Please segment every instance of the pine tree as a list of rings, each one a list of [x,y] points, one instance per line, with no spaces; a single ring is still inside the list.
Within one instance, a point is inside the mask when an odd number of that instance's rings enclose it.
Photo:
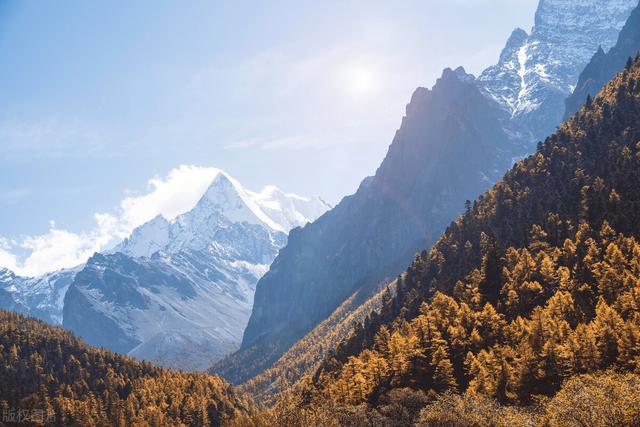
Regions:
[[[625,369],[635,371],[640,367],[640,328],[637,322],[627,321],[620,332],[618,339],[618,358],[617,363]]]
[[[622,331],[624,322],[616,311],[607,304],[605,300],[601,297],[596,307],[596,316],[592,323],[595,332],[598,349],[600,357],[600,367],[606,367],[610,366],[617,361],[619,351],[618,346],[618,340],[620,332]]]
[[[433,354],[431,363],[434,367],[433,382],[433,387],[439,392],[443,392],[457,387],[456,380],[454,374],[453,367],[446,348],[446,344],[442,344],[437,348]]]
[[[591,325],[579,324],[573,332],[567,344],[567,351],[571,358],[569,368],[575,373],[586,373],[595,371],[600,364],[600,353],[597,344],[596,336],[594,329]]]
[[[625,271],[626,261],[624,256],[618,246],[612,242],[607,247],[603,261],[594,266],[594,273],[598,282],[599,291],[610,305],[615,302],[620,293],[625,287],[627,281]]]

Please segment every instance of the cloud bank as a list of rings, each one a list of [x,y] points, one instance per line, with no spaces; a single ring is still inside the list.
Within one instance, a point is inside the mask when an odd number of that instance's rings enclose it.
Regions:
[[[22,276],[36,276],[49,272],[82,264],[94,253],[110,248],[129,235],[133,229],[160,214],[169,220],[190,210],[204,193],[219,170],[215,168],[183,165],[171,170],[165,178],[155,177],[148,181],[148,189],[145,194],[125,197],[121,202],[115,213],[94,213],[95,226],[87,232],[76,232],[59,228],[50,220],[48,233],[32,236],[24,236],[18,241],[6,239],[0,236],[0,267],[5,267]]]

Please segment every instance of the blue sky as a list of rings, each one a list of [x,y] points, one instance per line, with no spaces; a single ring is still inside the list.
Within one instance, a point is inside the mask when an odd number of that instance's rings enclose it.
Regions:
[[[222,168],[254,191],[270,184],[303,195],[319,195],[333,204],[354,191],[361,179],[374,173],[390,143],[412,93],[417,86],[431,86],[444,67],[462,65],[473,74],[494,63],[509,34],[517,26],[530,30],[537,0],[295,1],[185,1],[0,1],[0,145],[0,264],[20,270],[20,257],[41,249],[42,238],[54,246],[68,238],[76,242],[98,233],[100,213],[122,218],[123,201],[145,196],[182,171],[196,180],[183,185],[200,190],[203,176],[179,165]],[[23,268],[25,275],[75,262],[72,256],[63,262],[42,260],[36,268]]]

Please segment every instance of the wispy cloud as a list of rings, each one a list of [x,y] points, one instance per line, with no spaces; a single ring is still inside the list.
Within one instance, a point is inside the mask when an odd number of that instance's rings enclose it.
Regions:
[[[129,196],[120,203],[120,213],[119,221],[127,234],[135,227],[148,221],[160,214],[169,220],[191,209],[206,190],[213,179],[218,173],[219,169],[208,167],[202,167],[186,165],[182,165],[177,168],[171,170],[165,178],[155,177],[148,181],[148,190],[146,194]]]

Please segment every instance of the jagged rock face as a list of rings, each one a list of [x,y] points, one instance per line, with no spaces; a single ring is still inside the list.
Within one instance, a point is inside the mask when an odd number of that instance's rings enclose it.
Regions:
[[[634,58],[640,48],[640,6],[634,9],[619,35],[616,45],[610,49],[606,54],[603,48],[599,49],[581,74],[575,90],[566,100],[566,106],[565,119],[567,119],[576,112],[584,103],[589,95],[593,96],[611,79],[624,67],[629,57]]]
[[[66,269],[36,277],[25,277],[19,276],[6,269],[0,269],[0,309],[17,311],[24,314],[36,317],[51,324],[58,325],[62,324],[62,317],[64,296],[75,275],[82,268],[81,266],[71,269]]]
[[[257,280],[266,270],[266,265],[258,266],[236,260],[237,265],[212,257],[209,253],[186,251],[170,255],[159,253],[150,258],[133,258],[120,253],[105,255],[97,254],[89,260],[85,269],[79,273],[66,295],[64,310],[64,326],[85,339],[88,343],[109,348],[115,351],[168,366],[194,370],[203,369],[212,361],[236,349],[252,304],[253,289]]]
[[[520,97],[520,93],[522,84],[523,74],[525,72],[523,55],[526,53],[523,48],[526,44],[529,37],[524,30],[518,28],[513,31],[500,55],[499,62],[495,65],[485,70],[478,78],[478,83],[483,92],[488,95],[493,99],[503,108],[511,114],[519,109]]]
[[[0,268],[0,307],[5,310],[15,311],[20,313],[27,314],[29,313],[29,308],[20,301],[17,284],[21,284],[24,279],[15,275],[13,272],[5,268]]]
[[[541,139],[552,132],[561,121],[564,113],[564,100],[573,90],[583,69],[600,46],[607,50],[615,44],[618,34],[633,8],[637,5],[637,0],[541,0],[536,13],[535,24],[530,35],[519,29],[512,34],[497,64],[484,71],[478,81],[484,93],[493,99],[511,116],[510,127],[513,132],[530,141]]]
[[[454,71],[447,69],[432,90],[420,88],[414,94],[385,159],[374,176],[364,180],[356,194],[345,198],[340,204],[313,223],[291,232],[288,245],[283,248],[268,272],[258,283],[252,315],[243,338],[243,349],[259,346],[265,350],[256,363],[256,373],[263,369],[293,343],[328,315],[346,298],[358,289],[365,293],[387,279],[392,278],[410,263],[415,253],[430,246],[448,223],[463,209],[465,199],[472,199],[496,179],[504,168],[500,163],[509,141],[500,124],[501,111],[486,99],[475,86],[474,78],[460,69]]]
[[[223,356],[237,349],[250,314],[256,284],[287,240],[286,232],[292,226],[306,223],[328,208],[322,201],[285,194],[271,187],[260,193],[251,193],[230,177],[220,172],[194,209],[169,221],[160,216],[139,227],[112,252],[92,257],[70,287],[65,300],[63,325],[85,339],[88,343],[105,347],[166,366],[200,371]]]

